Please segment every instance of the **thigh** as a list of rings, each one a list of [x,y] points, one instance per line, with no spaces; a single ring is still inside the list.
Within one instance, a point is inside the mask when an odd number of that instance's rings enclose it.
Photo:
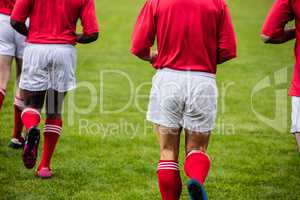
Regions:
[[[7,87],[8,82],[10,78],[11,71],[12,59],[14,57],[8,56],[0,55],[0,86],[2,89],[6,89]]]
[[[181,129],[174,128],[170,128],[159,125],[155,125],[155,129],[159,139],[160,149],[160,159],[163,160],[178,160],[179,154],[180,141],[180,137]]]
[[[25,106],[28,107],[34,108],[40,110],[43,108],[45,96],[46,91],[32,91],[22,90],[22,95],[24,99]]]
[[[191,84],[189,84],[187,91],[187,98],[184,112],[183,117],[183,127],[190,131],[204,133],[209,132],[213,129],[215,125],[215,121],[217,110],[217,89],[216,84],[214,79],[206,77],[191,77]]]
[[[158,72],[153,79],[152,83],[152,87],[150,95],[147,117],[148,120],[156,124],[159,124],[166,127],[173,128],[181,128],[182,115],[184,107],[184,101],[183,82],[182,77],[178,74],[166,72]]]

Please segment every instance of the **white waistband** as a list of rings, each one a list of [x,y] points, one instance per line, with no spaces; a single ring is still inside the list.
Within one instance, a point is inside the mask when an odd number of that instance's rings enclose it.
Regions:
[[[198,71],[190,71],[176,70],[168,68],[165,68],[157,70],[158,72],[161,71],[170,72],[182,74],[191,75],[206,77],[215,79],[216,77],[216,75],[211,73],[204,72]]]
[[[75,46],[70,44],[48,44],[32,43],[27,43],[27,47],[31,47],[46,48],[68,48],[75,49]]]

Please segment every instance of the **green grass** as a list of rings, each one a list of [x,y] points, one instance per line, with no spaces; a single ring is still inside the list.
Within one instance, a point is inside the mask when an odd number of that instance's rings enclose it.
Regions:
[[[149,65],[134,58],[129,52],[131,32],[137,13],[144,0],[97,0],[97,10],[101,27],[101,37],[96,44],[83,46],[78,44],[78,83],[90,82],[97,93],[90,96],[88,89],[80,87],[68,97],[64,111],[64,130],[53,161],[55,176],[52,180],[43,181],[33,177],[34,171],[26,170],[22,165],[20,151],[11,150],[7,147],[12,127],[12,106],[14,82],[10,82],[8,93],[1,115],[0,156],[0,199],[20,199],[24,200],[47,199],[72,199],[129,200],[152,200],[160,198],[157,187],[155,170],[159,153],[156,138],[151,129],[151,124],[144,122],[145,114],[138,109],[135,102],[131,102],[128,108],[120,113],[110,114],[101,113],[101,100],[105,110],[118,109],[125,105],[131,95],[128,82],[125,77],[115,74],[107,74],[102,80],[99,73],[104,70],[118,70],[127,74],[131,79],[136,92],[142,83],[150,82],[154,71]],[[272,1],[246,0],[229,1],[239,43],[239,58],[219,67],[218,82],[221,94],[223,85],[233,83],[224,97],[220,99],[218,123],[226,125],[217,127],[208,150],[214,163],[207,182],[207,188],[210,199],[215,200],[231,199],[236,200],[295,200],[300,199],[300,162],[292,136],[288,133],[288,129],[282,133],[276,131],[259,120],[251,110],[251,91],[259,81],[284,67],[288,67],[288,73],[290,78],[293,65],[293,43],[273,47],[262,44],[259,37],[261,26]],[[275,86],[264,90],[254,96],[254,106],[257,111],[271,118],[275,116]],[[84,109],[90,105],[90,101],[97,102],[90,113],[78,113],[72,104],[72,95],[76,100],[76,107]],[[116,128],[113,124],[122,124],[126,122],[136,126],[135,131]],[[90,130],[81,130],[79,123],[86,119],[90,125]],[[144,110],[147,106],[147,98],[141,98],[138,103]],[[139,94],[147,95],[150,89],[149,85],[141,88]],[[104,95],[100,98],[101,80],[104,84]],[[185,187],[182,196],[183,200],[188,199]],[[183,145],[180,157],[181,165],[183,164]],[[287,88],[289,83],[279,86],[279,89]],[[225,101],[225,111],[221,102]]]

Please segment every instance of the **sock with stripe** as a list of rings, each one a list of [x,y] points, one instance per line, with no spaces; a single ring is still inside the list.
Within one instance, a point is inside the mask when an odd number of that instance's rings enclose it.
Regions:
[[[22,121],[27,131],[33,127],[37,127],[39,125],[41,118],[40,114],[38,110],[33,108],[25,108],[22,113],[21,116]]]
[[[160,191],[162,198],[162,200],[179,200],[180,198],[181,193],[182,189],[182,183],[180,175],[179,166],[177,161],[164,160],[160,160],[158,166],[157,170],[158,182]]]
[[[184,168],[186,174],[190,179],[194,179],[198,181],[200,184],[204,185],[204,183],[208,175],[210,169],[211,163],[211,162],[207,154],[199,150],[195,150],[197,151],[191,151],[187,156],[185,161]]]
[[[47,168],[51,169],[51,159],[52,157],[57,143],[62,130],[62,122],[61,118],[47,118],[46,121],[44,132],[44,140],[43,151],[41,161],[39,165],[38,170],[42,169],[43,168]]]
[[[23,125],[21,117],[23,111],[25,107],[24,102],[21,98],[17,97],[15,97],[14,104],[14,126],[12,134],[12,138],[21,139],[22,135]]]
[[[6,93],[6,91],[4,89],[0,88],[0,110],[1,110],[3,103]]]

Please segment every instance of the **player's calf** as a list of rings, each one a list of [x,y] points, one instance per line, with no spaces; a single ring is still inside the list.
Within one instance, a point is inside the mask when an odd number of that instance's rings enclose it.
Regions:
[[[158,182],[162,200],[179,200],[180,198],[181,193],[182,189],[182,182],[181,180],[179,168],[178,161],[170,160],[160,160],[158,165],[157,172]]]
[[[189,194],[192,200],[204,200],[208,199],[204,187],[204,183],[208,175],[210,169],[211,163],[209,158],[207,154],[202,151],[198,150],[192,150],[187,156],[185,161],[184,168],[186,174],[189,178],[188,187]]]
[[[46,120],[46,122],[44,130],[44,140],[43,151],[41,159],[36,175],[37,176],[43,179],[51,178],[53,174],[51,168],[51,160],[56,146],[62,130],[62,121],[61,117],[49,118],[49,116]]]
[[[15,97],[14,104],[14,129],[13,127],[11,142],[10,140],[9,147],[10,147],[14,149],[19,149],[23,147],[24,143],[24,139],[22,136],[23,125],[21,117],[22,113],[22,112],[25,108],[24,102],[23,99],[19,98],[20,97]]]

